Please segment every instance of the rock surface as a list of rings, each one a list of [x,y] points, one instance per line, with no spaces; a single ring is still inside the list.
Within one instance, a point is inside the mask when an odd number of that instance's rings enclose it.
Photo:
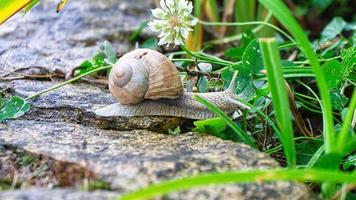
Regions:
[[[21,12],[8,20],[8,21],[1,25],[0,32],[0,76],[10,72],[14,69],[25,67],[36,66],[44,67],[52,71],[59,69],[63,71],[70,71],[71,68],[78,65],[84,60],[92,56],[97,49],[97,44],[107,40],[112,42],[114,47],[120,52],[127,52],[130,48],[128,41],[129,34],[139,26],[141,22],[147,19],[150,14],[151,1],[132,0],[128,1],[108,0],[103,1],[87,0],[78,0],[70,2],[57,14],[55,10],[56,2],[48,0],[43,0],[22,18]],[[147,36],[152,35],[152,33],[145,30],[142,36]]]
[[[57,123],[27,120],[13,120],[0,127],[0,141],[5,144],[10,144],[32,153],[43,154],[58,160],[81,164],[93,171],[97,177],[111,183],[112,188],[120,192],[128,192],[155,183],[174,178],[188,176],[202,172],[237,170],[253,168],[265,168],[278,167],[277,163],[267,156],[252,149],[245,145],[221,140],[215,137],[192,133],[188,133],[177,136],[165,135],[142,130],[124,131],[101,130],[93,127],[88,127],[76,124],[55,122]],[[211,187],[171,195],[175,199],[194,199],[201,198],[212,199],[216,198],[229,199],[229,197],[260,198],[286,199],[297,197],[303,197],[307,194],[304,185],[284,182],[277,183],[261,184],[228,185],[224,187]]]
[[[5,200],[99,200],[114,199],[118,197],[117,193],[104,191],[88,192],[80,192],[76,190],[70,189],[56,189],[52,190],[46,189],[23,189],[21,190],[10,191],[4,192],[0,192],[0,199]]]

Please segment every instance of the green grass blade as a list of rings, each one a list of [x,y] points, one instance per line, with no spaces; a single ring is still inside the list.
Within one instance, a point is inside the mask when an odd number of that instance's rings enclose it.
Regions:
[[[240,0],[235,2],[235,21],[240,22],[251,21],[255,20],[256,6],[256,0],[244,0],[242,1]],[[252,29],[251,25],[246,27],[238,27],[236,28],[238,32],[242,33],[247,29]]]
[[[305,32],[298,23],[291,13],[287,6],[280,0],[259,0],[261,4],[262,4],[273,13],[273,14],[287,29],[291,33],[295,39],[301,50],[309,60],[312,68],[316,76],[316,79],[320,93],[322,102],[323,110],[323,133],[325,144],[325,150],[327,153],[332,152],[336,152],[337,148],[335,141],[335,134],[333,118],[331,100],[329,94],[329,90],[325,79],[322,73],[319,62],[315,54],[312,49],[309,41]]]
[[[226,121],[227,124],[233,129],[236,134],[238,134],[241,139],[247,144],[255,148],[256,148],[256,145],[250,136],[246,133],[230,118],[220,109],[216,106],[208,101],[202,97],[198,95],[194,95],[193,98],[200,103],[204,105],[210,110],[216,114],[217,116]]]
[[[247,183],[276,181],[304,181],[319,182],[328,181],[344,183],[356,183],[356,173],[350,173],[326,170],[318,169],[269,169],[265,170],[257,170],[235,171],[220,173],[209,173],[178,179],[167,181],[124,195],[119,199],[124,200],[129,200],[150,199],[156,196],[188,189],[195,187],[215,184],[238,183]]]
[[[320,146],[318,150],[314,153],[312,157],[308,162],[305,167],[307,168],[311,168],[312,167],[316,164],[319,159],[323,154],[325,150],[325,146],[323,145],[321,146]]]
[[[260,40],[260,45],[263,57],[264,64],[267,70],[268,85],[271,92],[272,97],[272,101],[278,126],[280,129],[281,134],[279,135],[287,161],[289,167],[295,167],[296,163],[296,153],[294,141],[293,139],[294,135],[292,125],[292,120],[286,86],[281,67],[282,65],[280,57],[278,48],[276,42],[274,38],[265,38]]]
[[[205,13],[211,22],[212,21],[219,21],[220,19],[219,20],[219,15],[218,6],[216,0],[208,0],[204,2],[205,4],[205,9],[206,13]]]
[[[345,145],[349,137],[349,131],[351,127],[352,119],[353,121],[354,112],[356,112],[356,87],[353,92],[352,98],[351,98],[349,107],[343,124],[339,134],[338,137],[338,141],[337,139],[338,144],[339,152],[343,152],[344,150],[344,143]]]
[[[29,11],[36,5],[41,1],[39,0],[32,0],[34,1],[30,1],[32,2],[28,4],[25,8],[24,14],[25,14]]]

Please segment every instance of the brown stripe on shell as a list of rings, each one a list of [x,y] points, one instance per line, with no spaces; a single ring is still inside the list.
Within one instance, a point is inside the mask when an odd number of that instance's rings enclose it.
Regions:
[[[152,50],[147,49],[143,49],[140,55],[143,62],[148,66],[149,76],[149,86],[147,92],[145,96],[146,99],[156,99],[165,98],[174,99],[180,97],[183,93],[183,89],[179,75],[178,71],[175,66],[167,57],[160,53]]]

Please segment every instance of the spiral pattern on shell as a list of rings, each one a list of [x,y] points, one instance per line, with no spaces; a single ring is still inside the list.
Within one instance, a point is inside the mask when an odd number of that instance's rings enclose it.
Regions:
[[[109,89],[111,93],[120,104],[136,104],[146,99],[158,99],[163,98],[174,99],[180,97],[183,93],[183,89],[179,75],[179,74],[174,64],[164,55],[156,51],[149,49],[136,49],[122,56],[113,67],[109,76]]]

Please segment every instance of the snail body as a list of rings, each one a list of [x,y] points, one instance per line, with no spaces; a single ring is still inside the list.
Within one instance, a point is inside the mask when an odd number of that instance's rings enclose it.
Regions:
[[[233,89],[237,73],[235,74],[228,89],[220,92],[200,93],[184,92],[178,72],[173,63],[164,55],[156,51],[148,49],[136,49],[120,58],[111,71],[109,77],[109,89],[111,93],[119,103],[113,104],[95,111],[96,115],[105,117],[118,116],[128,117],[139,116],[170,116],[194,119],[202,119],[215,117],[215,114],[198,102],[193,99],[193,95],[199,95],[216,105],[226,113],[229,114],[240,108],[248,108],[233,98],[234,94]]]

